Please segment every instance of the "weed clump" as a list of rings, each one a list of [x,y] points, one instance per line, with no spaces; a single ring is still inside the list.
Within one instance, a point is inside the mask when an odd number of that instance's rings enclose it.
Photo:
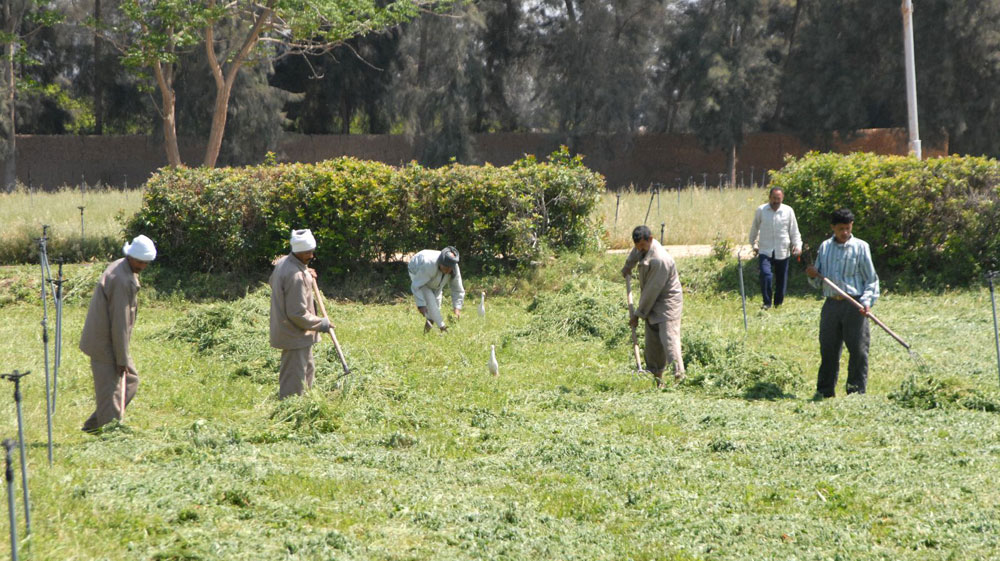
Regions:
[[[963,409],[992,412],[1000,412],[1000,397],[993,393],[987,393],[971,386],[968,381],[958,377],[949,375],[935,377],[911,375],[904,379],[896,390],[888,394],[888,398],[904,407],[915,409]]]
[[[682,332],[682,350],[688,377],[687,384],[716,390],[726,395],[742,397],[748,399],[774,399],[793,396],[792,391],[803,376],[798,367],[774,355],[749,348],[742,341],[726,342],[720,341],[706,333],[697,331]]]
[[[601,340],[610,348],[625,342],[628,332],[627,312],[624,307],[624,291],[622,285],[610,282],[596,276],[587,276],[572,280],[556,292],[538,294],[528,308],[534,317],[530,327],[522,334],[527,336],[556,335]]]

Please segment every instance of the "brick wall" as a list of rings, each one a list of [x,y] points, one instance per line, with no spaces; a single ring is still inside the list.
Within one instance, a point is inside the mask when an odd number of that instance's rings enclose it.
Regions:
[[[564,144],[585,156],[585,164],[607,176],[609,187],[633,185],[644,188],[655,181],[674,187],[677,179],[701,183],[706,173],[708,185],[718,184],[718,174],[724,171],[726,158],[723,151],[705,151],[692,134],[594,135],[574,139],[552,134],[518,133],[475,134],[472,143],[478,161],[505,166],[527,153],[542,158]],[[162,146],[152,138],[140,136],[45,136],[21,135],[17,142],[18,180],[35,188],[53,189],[64,185],[93,184],[138,186],[166,161]],[[788,134],[760,133],[747,136],[739,152],[738,169],[749,184],[751,168],[759,183],[763,171],[781,168],[786,155],[799,156],[812,149],[842,152],[869,151],[884,154],[906,154],[908,145],[905,131],[894,129],[862,130],[850,140],[825,146],[811,146]],[[284,138],[277,152],[281,161],[314,162],[343,155],[386,162],[395,165],[413,160],[418,153],[418,139],[399,135],[289,135]],[[181,140],[182,159],[194,166],[201,161],[205,144]],[[947,147],[924,146],[924,157],[946,155]]]

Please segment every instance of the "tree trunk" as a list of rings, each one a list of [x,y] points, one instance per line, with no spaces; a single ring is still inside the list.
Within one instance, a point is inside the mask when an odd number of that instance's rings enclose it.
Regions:
[[[733,187],[736,183],[737,153],[737,146],[735,142],[730,145],[727,151],[727,155],[726,168],[728,176],[728,186]]]
[[[224,72],[215,51],[214,34],[214,21],[208,21],[205,32],[205,44],[208,61],[216,86],[216,96],[209,139],[203,163],[204,167],[215,167],[220,151],[226,123],[230,96],[240,68],[258,41],[263,28],[270,22],[276,0],[271,0],[266,5],[245,37],[238,51],[230,57],[224,57],[230,60],[230,67]],[[209,8],[215,8],[215,0],[209,2]]]
[[[155,77],[161,94],[163,131],[165,148],[168,164],[173,167],[179,167],[183,165],[179,152],[176,127],[176,95],[172,87],[173,77],[173,66],[156,63],[153,67]]]
[[[16,135],[15,112],[15,79],[13,59],[14,53],[14,44],[11,40],[3,44],[3,58],[0,69],[0,93],[0,157],[0,187],[6,192],[12,191],[16,185]],[[10,39],[17,29],[17,23],[9,1],[4,0],[3,4],[2,19],[0,28]]]
[[[94,33],[93,51],[94,65],[94,109],[95,123],[94,134],[99,135],[103,135],[103,91],[104,85],[101,59],[101,39],[99,33]],[[95,0],[93,17],[97,27],[101,25],[101,0]]]

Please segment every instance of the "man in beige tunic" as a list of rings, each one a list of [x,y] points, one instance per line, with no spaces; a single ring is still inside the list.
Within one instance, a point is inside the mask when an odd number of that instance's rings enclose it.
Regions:
[[[331,327],[329,319],[317,316],[312,287],[317,273],[306,266],[314,256],[316,242],[310,230],[292,230],[290,243],[292,252],[278,260],[269,281],[271,289],[270,324],[270,346],[282,350],[279,374],[279,399],[294,395],[299,395],[312,386],[315,374],[315,366],[311,348],[320,338],[319,333],[329,331]]]
[[[90,303],[79,346],[80,350],[90,357],[96,400],[96,410],[85,422],[81,430],[93,433],[112,420],[122,418],[120,383],[124,375],[126,381],[125,400],[126,407],[135,395],[138,384],[138,374],[130,353],[130,341],[137,314],[137,293],[140,287],[138,276],[156,256],[156,248],[148,237],[141,235],[123,247],[125,257],[112,262],[105,270],[98,281]]]
[[[672,365],[675,380],[680,381],[686,376],[681,351],[680,331],[683,299],[681,286],[675,262],[658,241],[652,238],[652,234],[648,226],[638,226],[632,232],[634,248],[628,255],[622,272],[625,277],[631,275],[632,269],[637,265],[641,294],[630,321],[631,327],[637,327],[639,318],[645,319],[645,345],[644,356],[647,369],[653,374],[657,387],[663,387],[662,374],[668,362]]]

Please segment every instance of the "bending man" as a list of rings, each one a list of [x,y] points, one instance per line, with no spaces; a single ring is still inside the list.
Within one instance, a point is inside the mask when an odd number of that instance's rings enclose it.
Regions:
[[[79,346],[80,350],[90,357],[95,392],[96,410],[83,424],[82,431],[93,433],[112,420],[122,418],[120,384],[123,376],[126,382],[125,404],[130,403],[137,390],[138,374],[130,352],[130,341],[137,314],[137,293],[140,287],[138,275],[156,258],[156,249],[152,241],[144,235],[138,235],[132,243],[123,245],[125,257],[110,263],[100,277],[94,290],[83,329]]]
[[[443,289],[446,284],[450,284],[453,312],[456,318],[460,318],[465,293],[459,267],[459,254],[455,248],[449,246],[440,251],[427,249],[419,252],[412,257],[408,264],[408,271],[411,281],[411,288],[418,311],[426,318],[425,332],[430,330],[431,325],[437,326],[442,332],[447,330],[441,311]]]
[[[624,277],[630,276],[633,268],[637,265],[641,294],[630,321],[631,327],[637,327],[639,318],[645,319],[645,341],[644,356],[647,369],[653,374],[657,387],[663,387],[662,374],[668,362],[672,367],[675,380],[680,381],[686,376],[681,350],[680,328],[683,303],[682,289],[674,260],[657,240],[653,239],[650,229],[643,225],[635,228],[632,233],[634,248],[628,255],[622,271]]]
[[[312,387],[315,375],[315,365],[311,348],[320,338],[319,333],[330,331],[330,320],[317,316],[312,287],[317,274],[306,265],[313,259],[316,242],[310,230],[292,230],[290,243],[291,253],[279,259],[269,280],[271,291],[270,320],[270,346],[282,350],[279,374],[279,399],[302,394],[307,389]]]

